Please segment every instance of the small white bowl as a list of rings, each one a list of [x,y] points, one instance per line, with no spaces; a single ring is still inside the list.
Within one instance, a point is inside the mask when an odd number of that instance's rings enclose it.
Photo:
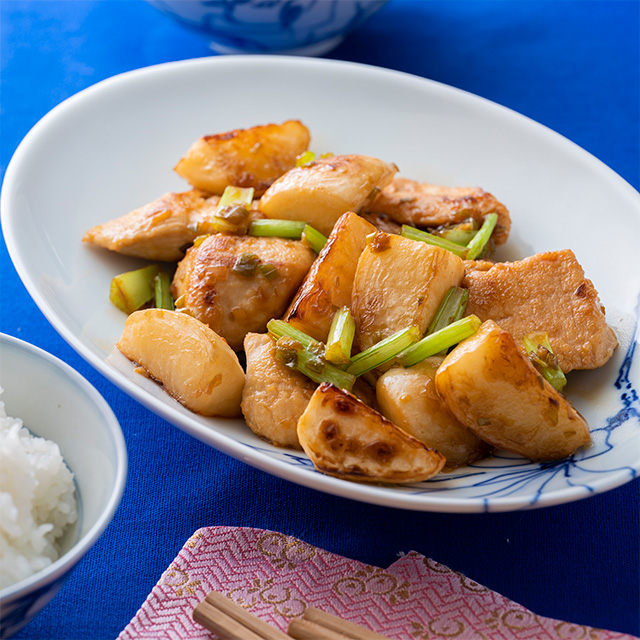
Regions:
[[[6,639],[34,618],[57,593],[76,565],[98,539],[111,520],[122,496],[127,472],[127,456],[125,443],[118,421],[107,403],[91,384],[67,364],[39,348],[7,335],[0,334],[0,385],[4,390],[0,399],[4,402],[7,415],[21,419],[33,434],[57,442],[68,466],[74,474],[78,501],[78,520],[63,537],[61,557],[45,569],[22,581],[0,591],[0,636]]]
[[[382,7],[389,0],[269,0],[253,0],[214,2],[203,0],[146,0],[153,6],[185,25],[207,34],[211,40],[210,47],[218,53],[227,54],[251,53],[319,56],[339,45],[346,36]]]

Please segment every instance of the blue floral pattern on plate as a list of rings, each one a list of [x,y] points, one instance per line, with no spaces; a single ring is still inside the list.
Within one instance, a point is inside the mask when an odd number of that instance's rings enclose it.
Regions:
[[[503,502],[510,499],[519,500],[521,509],[545,506],[555,491],[571,489],[575,500],[598,492],[595,485],[599,478],[613,474],[617,477],[636,478],[638,474],[637,468],[631,465],[611,465],[607,459],[607,454],[614,449],[614,439],[627,427],[630,431],[640,429],[640,397],[632,382],[631,375],[639,339],[638,332],[640,327],[636,321],[633,339],[626,352],[614,384],[618,394],[616,412],[606,418],[603,423],[590,429],[595,444],[580,449],[567,459],[548,462],[534,463],[514,454],[497,452],[485,459],[451,473],[439,475],[428,481],[385,489],[397,493],[419,496],[445,494],[450,498],[451,491],[455,490],[461,500],[476,504],[480,501],[484,511],[500,510]],[[308,457],[302,453],[283,451],[276,454],[285,462],[303,468],[311,473],[319,474]],[[248,444],[252,448],[274,456],[274,450]],[[517,497],[525,492],[527,496],[526,503]],[[622,485],[622,480],[611,486]]]

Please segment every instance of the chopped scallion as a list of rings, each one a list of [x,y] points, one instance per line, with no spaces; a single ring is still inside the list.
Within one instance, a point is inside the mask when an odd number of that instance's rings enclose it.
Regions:
[[[127,314],[129,314],[138,309],[152,300],[154,296],[154,280],[160,270],[159,265],[153,264],[142,268],[117,275],[111,281],[109,298],[112,303]]]
[[[224,191],[219,201],[213,216],[209,222],[201,222],[198,231],[224,233],[245,233],[249,215],[249,210],[253,201],[254,189],[231,186],[227,186]]]
[[[369,348],[353,357],[351,364],[347,369],[347,372],[355,376],[359,376],[380,366],[392,359],[418,340],[420,333],[418,327],[414,326],[410,326],[381,341]]]
[[[562,391],[567,381],[565,376],[559,365],[550,343],[547,332],[531,332],[523,337],[523,343],[529,358],[534,365],[551,386],[558,391]]]
[[[261,273],[267,280],[272,281],[278,277],[279,273],[277,268],[273,264],[268,263],[258,265],[258,269]]]
[[[316,383],[327,382],[350,392],[355,382],[355,376],[325,361],[323,357],[304,349],[297,352],[297,369]]]
[[[350,363],[352,346],[355,334],[355,322],[348,307],[343,307],[334,314],[328,336],[325,352],[325,358],[330,362],[337,365],[344,365]]]
[[[248,209],[251,205],[253,200],[254,190],[253,188],[244,188],[233,186],[227,186],[222,195],[217,206],[215,215],[219,215],[222,210],[233,205],[243,205]]]
[[[252,222],[247,233],[252,236],[269,237],[278,237],[294,239],[300,239],[306,225],[304,221],[269,219],[259,219]]]
[[[296,167],[302,167],[310,164],[315,161],[316,156],[314,152],[307,150],[298,156],[296,160]]]
[[[479,225],[476,220],[472,218],[470,220],[460,223],[454,225],[441,227],[436,230],[437,235],[447,240],[466,247],[471,240],[475,237],[479,228]]]
[[[301,237],[314,251],[317,254],[319,254],[327,242],[327,238],[320,232],[310,225],[306,224],[303,229]]]
[[[290,324],[284,321],[276,319],[272,319],[267,324],[267,329],[277,341],[278,339],[285,337],[289,338],[299,343],[305,348],[311,348],[316,349],[322,346],[322,343],[316,340],[307,334],[297,329]]]
[[[169,275],[165,272],[161,272],[155,277],[154,290],[154,303],[156,308],[171,310],[174,310],[174,302],[171,293],[171,284]]]
[[[412,240],[422,241],[428,244],[442,248],[450,251],[459,257],[463,259],[467,256],[467,248],[463,247],[456,243],[434,235],[427,232],[408,225],[403,225],[401,231],[401,235]]]
[[[260,259],[257,255],[245,252],[243,253],[237,258],[235,263],[231,270],[237,274],[246,277],[250,277],[254,276],[259,263],[260,263]]]
[[[460,287],[451,287],[445,296],[438,309],[435,316],[428,329],[427,335],[431,334],[462,318],[467,304],[469,294],[468,289]]]
[[[410,346],[397,357],[398,364],[405,367],[409,367],[418,363],[426,358],[439,354],[474,334],[481,325],[480,319],[476,315],[471,315],[455,322],[423,338],[418,342]]]
[[[494,229],[497,223],[498,217],[496,213],[491,213],[484,216],[484,221],[480,229],[467,246],[467,254],[466,259],[473,260],[481,255],[490,239]]]

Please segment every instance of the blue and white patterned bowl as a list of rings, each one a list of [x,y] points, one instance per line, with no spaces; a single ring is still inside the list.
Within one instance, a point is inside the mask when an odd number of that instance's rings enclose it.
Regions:
[[[107,403],[91,384],[68,365],[42,350],[15,338],[0,334],[0,385],[4,390],[2,397],[8,415],[20,418],[33,433],[57,443],[66,462],[74,474],[78,501],[78,520],[63,536],[61,557],[42,571],[0,591],[0,637],[8,638],[30,621],[46,606],[61,588],[77,564],[95,543],[111,520],[121,498],[126,479],[127,457],[124,440],[118,421]]]
[[[217,53],[262,53],[319,56],[329,51],[341,43],[345,36],[381,8],[388,0],[146,0],[152,5],[185,25],[206,32],[211,37],[211,46]]]

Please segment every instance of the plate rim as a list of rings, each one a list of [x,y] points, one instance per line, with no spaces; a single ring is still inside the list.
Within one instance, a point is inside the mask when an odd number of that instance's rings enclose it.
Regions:
[[[161,63],[123,72],[101,80],[70,96],[47,112],[29,131],[20,143],[7,166],[0,196],[0,212],[2,228],[10,258],[24,286],[49,323],[78,354],[102,375],[143,406],[181,430],[232,457],[277,477],[340,497],[383,506],[419,511],[460,513],[497,512],[544,507],[576,501],[616,488],[636,478],[640,472],[640,457],[630,473],[629,467],[609,473],[589,485],[591,491],[583,486],[557,489],[539,495],[533,503],[524,497],[457,498],[434,494],[409,494],[386,487],[356,483],[320,474],[301,473],[294,465],[285,465],[278,458],[258,452],[249,445],[234,439],[176,410],[172,405],[159,400],[137,385],[132,385],[123,373],[100,357],[69,330],[64,321],[50,306],[31,278],[18,246],[18,236],[11,213],[16,181],[22,163],[37,143],[39,134],[56,121],[59,114],[111,87],[170,70],[191,67],[207,67],[261,65],[288,65],[320,68],[339,67],[356,72],[401,79],[499,112],[503,116],[535,128],[538,133],[591,163],[640,207],[640,193],[627,181],[591,153],[545,125],[498,103],[456,87],[401,71],[350,61],[267,55],[237,56],[207,57]],[[637,343],[638,316],[630,347]]]

